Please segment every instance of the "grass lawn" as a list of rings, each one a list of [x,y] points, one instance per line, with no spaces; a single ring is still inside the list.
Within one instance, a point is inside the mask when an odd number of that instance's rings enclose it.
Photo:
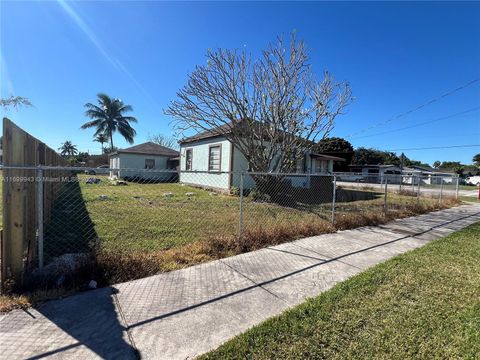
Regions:
[[[445,183],[443,184],[443,188],[447,190],[456,190],[456,186],[455,182],[453,183]],[[460,190],[475,190],[477,189],[476,186],[472,185],[459,185],[458,188]],[[421,188],[441,189],[441,185],[439,184],[432,184],[434,185],[427,184],[423,184],[422,183]]]
[[[460,201],[474,203],[480,203],[480,199],[479,201],[478,197],[461,196],[459,198]]]
[[[480,222],[447,237],[378,265],[338,285],[317,297],[309,300],[303,304],[265,322],[228,342],[216,350],[206,355],[203,359],[276,359],[280,358],[299,359],[315,358],[344,359],[405,359],[409,358],[428,359],[447,359],[452,358],[479,359],[480,349]]]
[[[94,234],[89,234],[89,238],[98,237],[101,241],[101,246],[106,250],[118,252],[127,251],[154,251],[168,249],[208,239],[213,237],[232,236],[237,234],[239,223],[239,196],[213,194],[208,191],[178,184],[146,184],[130,183],[126,186],[112,186],[105,176],[100,184],[85,184],[86,176],[80,175],[80,187],[82,196],[85,201],[85,209],[78,210],[79,205],[71,210],[79,220],[71,224],[72,228],[86,227],[85,222],[88,217],[93,223]],[[331,203],[311,206],[302,209],[271,204],[254,202],[247,196],[243,213],[245,230],[257,227],[270,228],[284,224],[309,224],[317,222],[328,223],[331,218]],[[339,215],[367,210],[381,212],[383,207],[383,196],[372,191],[364,191],[371,200],[339,202],[336,207]],[[388,196],[392,210],[416,204],[416,198],[393,194]],[[420,199],[421,203],[436,205],[435,199]],[[60,231],[64,232],[65,224],[60,224]],[[185,193],[194,193],[187,197]],[[69,201],[78,204],[77,200]],[[169,197],[163,195],[170,192]]]

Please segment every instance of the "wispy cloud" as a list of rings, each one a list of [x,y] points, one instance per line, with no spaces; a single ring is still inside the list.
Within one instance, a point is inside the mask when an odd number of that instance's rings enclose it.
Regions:
[[[76,24],[80,29],[108,62],[118,71],[128,77],[142,92],[145,95],[156,105],[157,105],[156,101],[153,98],[146,90],[144,87],[123,64],[122,62],[108,52],[106,47],[103,45],[101,41],[91,28],[89,27],[79,14],[64,0],[57,0],[58,3],[62,8]]]
[[[5,82],[8,93],[8,96],[16,94],[15,93],[14,88],[9,73],[7,64],[5,59],[2,52],[1,54],[0,52],[0,66],[1,78],[4,80],[1,82]],[[1,97],[6,97],[3,93]]]

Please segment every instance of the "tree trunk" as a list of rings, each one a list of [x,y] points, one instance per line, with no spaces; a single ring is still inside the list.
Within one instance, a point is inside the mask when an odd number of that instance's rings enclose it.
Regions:
[[[114,134],[110,133],[110,138],[111,152],[113,152],[114,146],[113,141],[113,137],[112,135]]]

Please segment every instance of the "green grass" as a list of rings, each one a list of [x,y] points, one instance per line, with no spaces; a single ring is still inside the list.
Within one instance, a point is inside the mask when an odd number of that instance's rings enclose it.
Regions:
[[[238,222],[238,198],[222,195],[212,196],[206,191],[178,184],[144,184],[130,183],[126,186],[111,186],[107,180],[100,184],[90,185],[81,182],[81,189],[88,213],[95,225],[95,229],[102,242],[102,246],[110,250],[161,250],[193,242],[215,234],[215,232],[233,232]],[[172,197],[162,196],[168,192],[174,193]],[[107,200],[101,200],[100,195],[107,195]],[[186,197],[187,192],[194,193],[194,196]]]
[[[475,196],[476,197],[464,196],[459,196],[459,200],[464,202],[475,203],[480,203],[480,200]]]
[[[462,190],[468,190],[473,191],[478,190],[477,186],[473,185],[459,185],[459,189]]]
[[[480,222],[447,237],[392,259],[337,285],[319,296],[262,324],[231,340],[216,350],[206,355],[203,359],[323,359],[413,359],[479,359],[480,349]]]
[[[79,176],[81,193],[85,203],[87,214],[94,225],[95,236],[101,239],[102,249],[114,251],[152,251],[163,250],[196,242],[219,236],[230,236],[236,234],[239,224],[239,197],[219,194],[213,195],[208,191],[176,183],[170,184],[146,184],[130,183],[126,186],[112,186],[104,176],[101,183],[93,185],[85,183],[86,176]],[[281,206],[268,203],[256,203],[248,197],[245,200],[244,215],[244,228],[252,228],[256,226],[273,227],[279,224],[292,224],[330,221],[331,203],[309,206],[302,209]],[[373,192],[367,193],[372,200],[337,203],[338,213],[348,213],[366,210],[382,211],[383,197]],[[416,198],[392,194],[389,198],[393,209],[416,203]],[[422,199],[421,202],[434,203],[433,199]],[[73,227],[82,225],[82,217]],[[101,200],[100,195],[107,195],[107,200]],[[164,197],[164,193],[172,193],[172,197]],[[61,224],[59,231],[63,231],[65,224]],[[194,196],[185,196],[190,192]]]

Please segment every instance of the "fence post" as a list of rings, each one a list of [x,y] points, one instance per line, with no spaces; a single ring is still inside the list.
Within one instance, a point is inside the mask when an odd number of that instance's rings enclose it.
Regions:
[[[420,192],[420,188],[421,178],[419,174],[417,177],[418,182],[417,189],[417,203],[419,202]]]
[[[459,176],[457,176],[456,181],[455,196],[455,197],[458,201],[459,191]]]
[[[387,198],[388,182],[388,177],[385,177],[385,185],[384,202],[384,212],[388,211],[387,210]]]
[[[439,200],[440,204],[442,203],[443,191],[443,177],[441,177],[440,195]]]
[[[333,188],[332,205],[332,218],[331,220],[333,225],[335,222],[335,212],[336,194],[336,177],[337,176],[333,175]]]
[[[38,263],[39,269],[42,269],[44,264],[44,202],[43,173],[43,169],[40,165],[36,171],[36,177],[35,181],[36,187],[36,209],[37,233],[38,255]]]
[[[242,233],[243,227],[243,209],[244,183],[244,174],[243,171],[240,175],[240,190],[239,188],[240,193],[240,197],[239,204],[240,208],[239,217],[238,238],[240,238]]]

